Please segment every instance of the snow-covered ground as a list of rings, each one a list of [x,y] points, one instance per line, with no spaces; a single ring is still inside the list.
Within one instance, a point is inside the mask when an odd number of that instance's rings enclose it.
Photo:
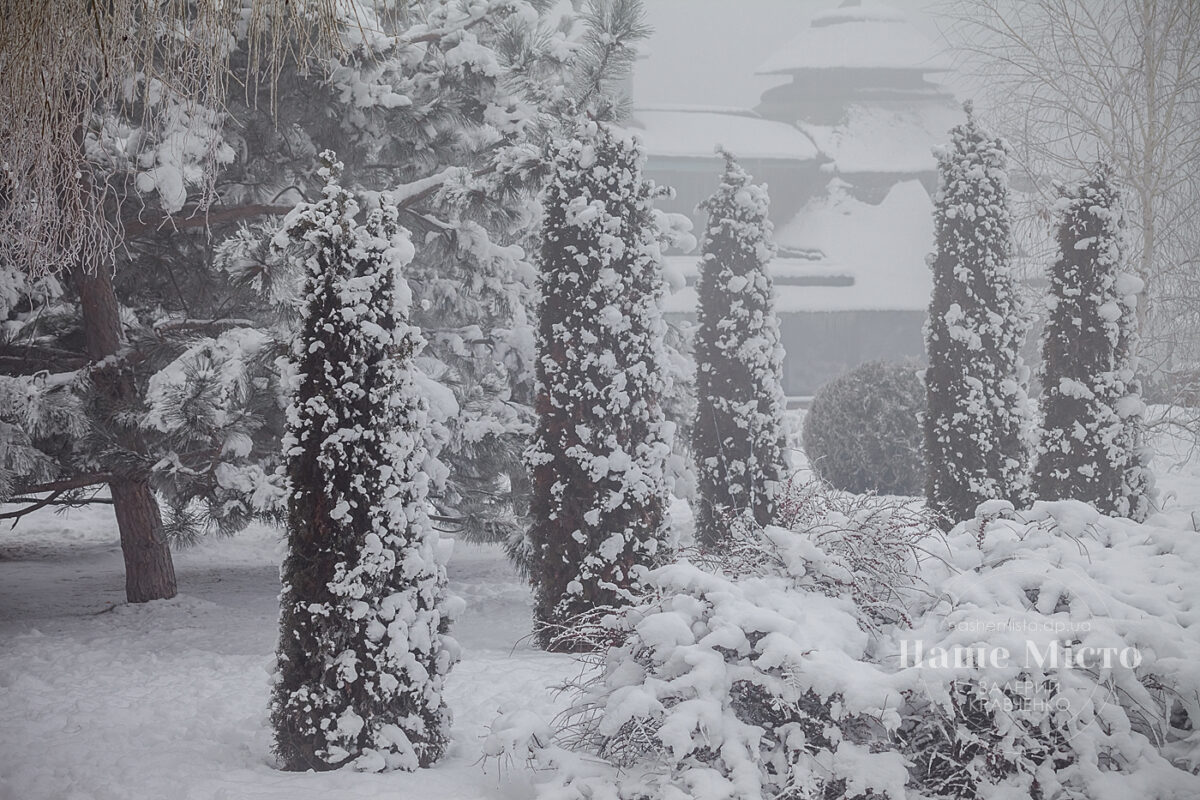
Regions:
[[[124,603],[122,559],[110,507],[94,507],[61,515],[42,513],[0,533],[0,799],[5,800],[121,800],[382,797],[465,799],[528,797],[532,793],[524,770],[479,764],[482,738],[497,712],[528,708],[548,718],[555,714],[553,687],[575,668],[571,657],[536,652],[526,638],[531,624],[528,591],[497,548],[458,543],[451,568],[452,588],[468,602],[455,631],[466,652],[449,679],[448,700],[456,716],[453,750],[436,768],[413,774],[283,773],[272,768],[267,713],[270,668],[276,643],[279,547],[277,531],[264,526],[176,553],[180,597],[133,607]]]
[[[531,622],[528,591],[497,548],[458,544],[450,569],[452,587],[468,604],[454,631],[466,651],[448,683],[448,700],[456,716],[453,750],[437,767],[413,774],[283,773],[272,768],[267,720],[268,676],[276,641],[279,546],[278,531],[259,525],[231,539],[209,541],[175,555],[181,595],[176,599],[137,606],[124,605],[122,560],[110,507],[95,506],[63,514],[39,513],[0,534],[0,800],[160,800],[167,798],[244,800],[384,797],[515,800],[533,795],[529,774],[521,766],[480,762],[483,737],[498,712],[528,709],[549,720],[559,705],[552,688],[577,669],[571,657],[534,651],[527,638]],[[1191,528],[1194,511],[1200,517],[1200,457],[1181,463],[1188,451],[1179,444],[1163,447],[1155,468],[1170,505],[1156,523]]]

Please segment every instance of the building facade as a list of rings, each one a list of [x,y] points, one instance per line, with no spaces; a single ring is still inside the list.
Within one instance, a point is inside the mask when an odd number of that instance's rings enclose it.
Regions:
[[[816,14],[794,40],[763,63],[757,73],[780,78],[780,83],[764,92],[754,110],[667,107],[635,109],[632,125],[646,144],[649,177],[676,190],[675,198],[661,204],[664,209],[689,214],[701,228],[704,220],[696,205],[715,190],[723,162],[714,149],[719,145],[733,152],[756,180],[769,184],[778,254],[771,267],[785,348],[785,391],[792,396],[811,396],[822,384],[869,359],[922,359],[922,329],[932,281],[925,260],[932,247],[932,194],[936,188],[936,163],[931,150],[963,116],[953,96],[937,80],[952,68],[947,58],[899,11],[878,3],[846,0],[839,6]],[[698,254],[671,254],[671,269],[686,276],[686,286],[670,296],[667,312],[684,317],[695,313]]]

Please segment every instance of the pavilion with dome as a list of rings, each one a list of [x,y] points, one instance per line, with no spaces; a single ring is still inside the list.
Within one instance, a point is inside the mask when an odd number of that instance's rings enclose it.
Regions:
[[[778,253],[771,267],[785,348],[785,391],[792,396],[810,396],[827,381],[865,361],[919,359],[923,356],[922,328],[932,284],[925,257],[932,249],[932,194],[936,187],[936,164],[931,151],[963,117],[956,100],[937,80],[952,68],[947,57],[898,10],[869,0],[849,0],[815,15],[805,29],[758,68],[758,75],[778,76],[782,82],[765,91],[754,109],[658,107],[634,109],[632,125],[646,144],[649,177],[675,188],[677,196],[662,207],[691,215],[700,228],[704,220],[696,205],[715,190],[723,161],[714,152],[717,144],[733,152],[756,180],[769,184]],[[670,269],[685,275],[687,285],[667,298],[669,314],[695,314],[698,253],[669,255]]]

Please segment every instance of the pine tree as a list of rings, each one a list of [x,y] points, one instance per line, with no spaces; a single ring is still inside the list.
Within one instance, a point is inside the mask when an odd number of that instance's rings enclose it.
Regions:
[[[540,287],[541,299],[537,347],[537,430],[528,453],[533,489],[529,543],[538,642],[546,648],[564,647],[555,637],[574,615],[625,601],[625,590],[639,582],[639,573],[658,558],[665,533],[666,486],[664,471],[674,427],[665,421],[659,401],[665,390],[662,303],[664,288],[650,184],[642,178],[643,154],[635,141],[604,123],[589,119],[579,122],[572,136],[558,138],[552,145],[553,174],[545,195]]]
[[[1025,387],[1027,372],[1018,355],[1027,326],[1025,308],[1019,298],[1011,263],[1012,240],[1007,169],[1008,145],[981,128],[968,102],[966,122],[951,129],[951,145],[937,149],[939,185],[935,198],[935,250],[930,259],[934,285],[925,332],[928,367],[925,377],[928,405],[924,420],[928,472],[927,501],[948,525],[970,517],[981,502],[999,498],[1020,506],[1027,499],[1030,413]]]
[[[412,230],[418,251],[404,273],[414,296],[408,321],[420,328],[426,344],[417,359],[431,414],[427,445],[441,462],[431,473],[430,497],[441,524],[450,525],[455,534],[474,541],[519,541],[526,527],[521,486],[526,478],[521,455],[532,429],[533,331],[526,305],[532,301],[535,271],[523,247],[535,227],[536,199],[543,177],[540,148],[545,98],[530,93],[551,91],[567,79],[568,48],[562,32],[548,30],[536,10],[545,4],[492,3],[485,6],[444,0],[416,0],[403,15],[383,15],[378,25],[392,35],[384,42],[348,25],[341,62],[323,87],[310,80],[284,83],[302,114],[287,141],[265,123],[255,134],[275,142],[246,173],[247,185],[257,169],[272,175],[268,187],[307,186],[311,177],[274,151],[315,151],[335,146],[346,151],[347,179],[365,190],[393,189],[398,196],[405,225]],[[270,229],[259,231],[259,246],[273,235]],[[316,104],[299,99],[306,94],[318,97]]]
[[[1137,299],[1142,282],[1126,270],[1128,255],[1122,199],[1109,167],[1102,163],[1091,177],[1063,191],[1059,202],[1058,257],[1050,271],[1049,318],[1044,332],[1041,410],[1043,419],[1033,486],[1039,499],[1072,498],[1089,502],[1104,513],[1143,519],[1149,510],[1151,482],[1141,445],[1145,409],[1136,375]]]
[[[454,532],[477,539],[521,539],[524,532],[521,453],[532,429],[533,329],[525,307],[537,274],[520,246],[534,229],[536,199],[543,175],[540,146],[549,98],[561,93],[575,50],[526,3],[467,4],[453,0],[414,0],[402,15],[348,0],[335,64],[318,74],[286,59],[273,87],[253,81],[253,49],[242,26],[228,68],[245,90],[228,94],[224,108],[211,108],[150,76],[133,95],[157,98],[154,114],[124,105],[82,131],[92,178],[130,202],[105,207],[122,218],[115,267],[81,275],[89,301],[82,303],[74,285],[0,265],[0,373],[52,402],[69,393],[82,417],[82,430],[49,420],[26,426],[35,437],[0,435],[1,499],[50,491],[55,504],[85,501],[92,487],[119,480],[137,491],[118,491],[117,517],[126,551],[130,601],[172,596],[176,590],[167,541],[236,531],[254,516],[282,514],[283,494],[273,479],[283,421],[275,357],[287,351],[297,317],[290,265],[270,251],[278,220],[298,202],[321,191],[313,165],[325,147],[345,147],[347,186],[396,192],[420,253],[405,270],[414,296],[410,318],[429,342],[418,358],[421,391],[431,400],[426,446],[442,456],[442,466],[431,465],[431,501]],[[23,423],[0,407],[0,425]],[[206,194],[212,177],[221,191]],[[104,359],[103,377],[91,364]]]
[[[781,483],[785,442],[782,431],[784,400],[781,384],[783,353],[767,267],[774,252],[768,213],[769,199],[765,186],[754,184],[732,155],[722,150],[726,163],[719,190],[701,206],[709,213],[698,282],[699,312],[695,345],[697,410],[691,438],[698,471],[697,539],[706,546],[716,545],[728,531],[724,518],[731,513],[749,512],[760,525],[771,520],[776,488]]]
[[[447,625],[444,558],[426,511],[428,488],[422,431],[428,414],[416,392],[413,358],[423,344],[419,331],[405,321],[411,294],[398,270],[412,259],[413,247],[399,221],[399,207],[387,193],[360,224],[357,200],[337,183],[340,166],[326,153],[326,186],[321,201],[299,206],[287,219],[286,232],[307,269],[305,317],[292,354],[298,377],[284,441],[288,475],[288,553],[284,563],[278,676],[271,708],[277,752],[285,769],[331,769],[347,764],[368,771],[425,767],[444,755],[448,742],[450,715],[442,696],[444,678],[457,658],[457,646],[445,633]]]

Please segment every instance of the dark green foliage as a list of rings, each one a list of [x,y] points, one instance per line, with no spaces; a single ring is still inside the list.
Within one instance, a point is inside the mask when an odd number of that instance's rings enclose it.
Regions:
[[[697,286],[699,301],[698,328],[695,341],[697,411],[692,429],[692,445],[698,473],[697,540],[705,546],[715,545],[728,534],[731,515],[750,514],[759,525],[767,524],[773,515],[775,495],[783,480],[785,439],[781,428],[784,399],[781,382],[783,352],[767,266],[774,252],[768,213],[769,201],[765,186],[755,185],[731,154],[725,153],[726,165],[718,191],[701,207],[709,213]]]
[[[603,123],[587,120],[556,142],[552,153],[554,173],[546,193],[541,258],[541,300],[537,347],[537,428],[528,455],[533,490],[528,548],[538,642],[546,648],[570,648],[560,635],[576,615],[623,602],[645,568],[657,559],[665,532],[666,490],[663,467],[670,452],[671,428],[660,405],[665,389],[664,325],[660,311],[664,287],[649,183],[642,178],[643,155],[632,139]]]
[[[915,364],[874,361],[865,363],[823,386],[816,394],[805,418],[803,429],[803,445],[810,464],[819,477],[836,488],[855,493],[872,492],[895,495],[920,495],[925,485],[925,466],[922,451],[922,431],[920,416],[925,410],[925,390],[918,376],[919,366]]]
[[[928,367],[926,371],[927,411],[924,418],[927,473],[926,500],[947,527],[973,516],[977,505],[989,499],[1002,499],[1022,507],[1028,494],[1030,411],[1025,390],[1027,375],[1019,357],[1028,315],[1018,295],[1011,260],[1013,246],[1007,168],[1008,146],[982,129],[967,103],[967,121],[951,130],[951,144],[938,149],[939,188],[934,199],[935,248],[930,263],[933,274],[933,289],[925,331]]]
[[[1137,297],[1143,282],[1127,272],[1124,215],[1120,194],[1108,167],[1102,164],[1091,178],[1063,191],[1059,204],[1058,257],[1049,273],[1050,290],[1049,317],[1043,337],[1042,399],[1043,427],[1034,477],[1034,490],[1040,499],[1072,498],[1088,502],[1104,513],[1143,519],[1149,510],[1151,480],[1140,448],[1145,410],[1136,373]]]
[[[357,201],[337,184],[333,165],[323,201],[300,207],[290,219],[288,234],[308,268],[305,316],[293,350],[293,364],[300,379],[289,410],[284,448],[288,474],[288,553],[282,569],[281,620],[277,678],[272,704],[276,751],[285,770],[332,769],[351,763],[361,770],[413,769],[430,765],[444,754],[449,742],[450,715],[442,696],[444,678],[457,658],[457,646],[446,635],[444,558],[427,514],[429,484],[423,435],[428,419],[425,403],[417,396],[413,358],[423,344],[419,332],[406,321],[408,290],[398,272],[414,253],[406,231],[399,227],[397,206],[385,194],[363,223],[357,220]]]

